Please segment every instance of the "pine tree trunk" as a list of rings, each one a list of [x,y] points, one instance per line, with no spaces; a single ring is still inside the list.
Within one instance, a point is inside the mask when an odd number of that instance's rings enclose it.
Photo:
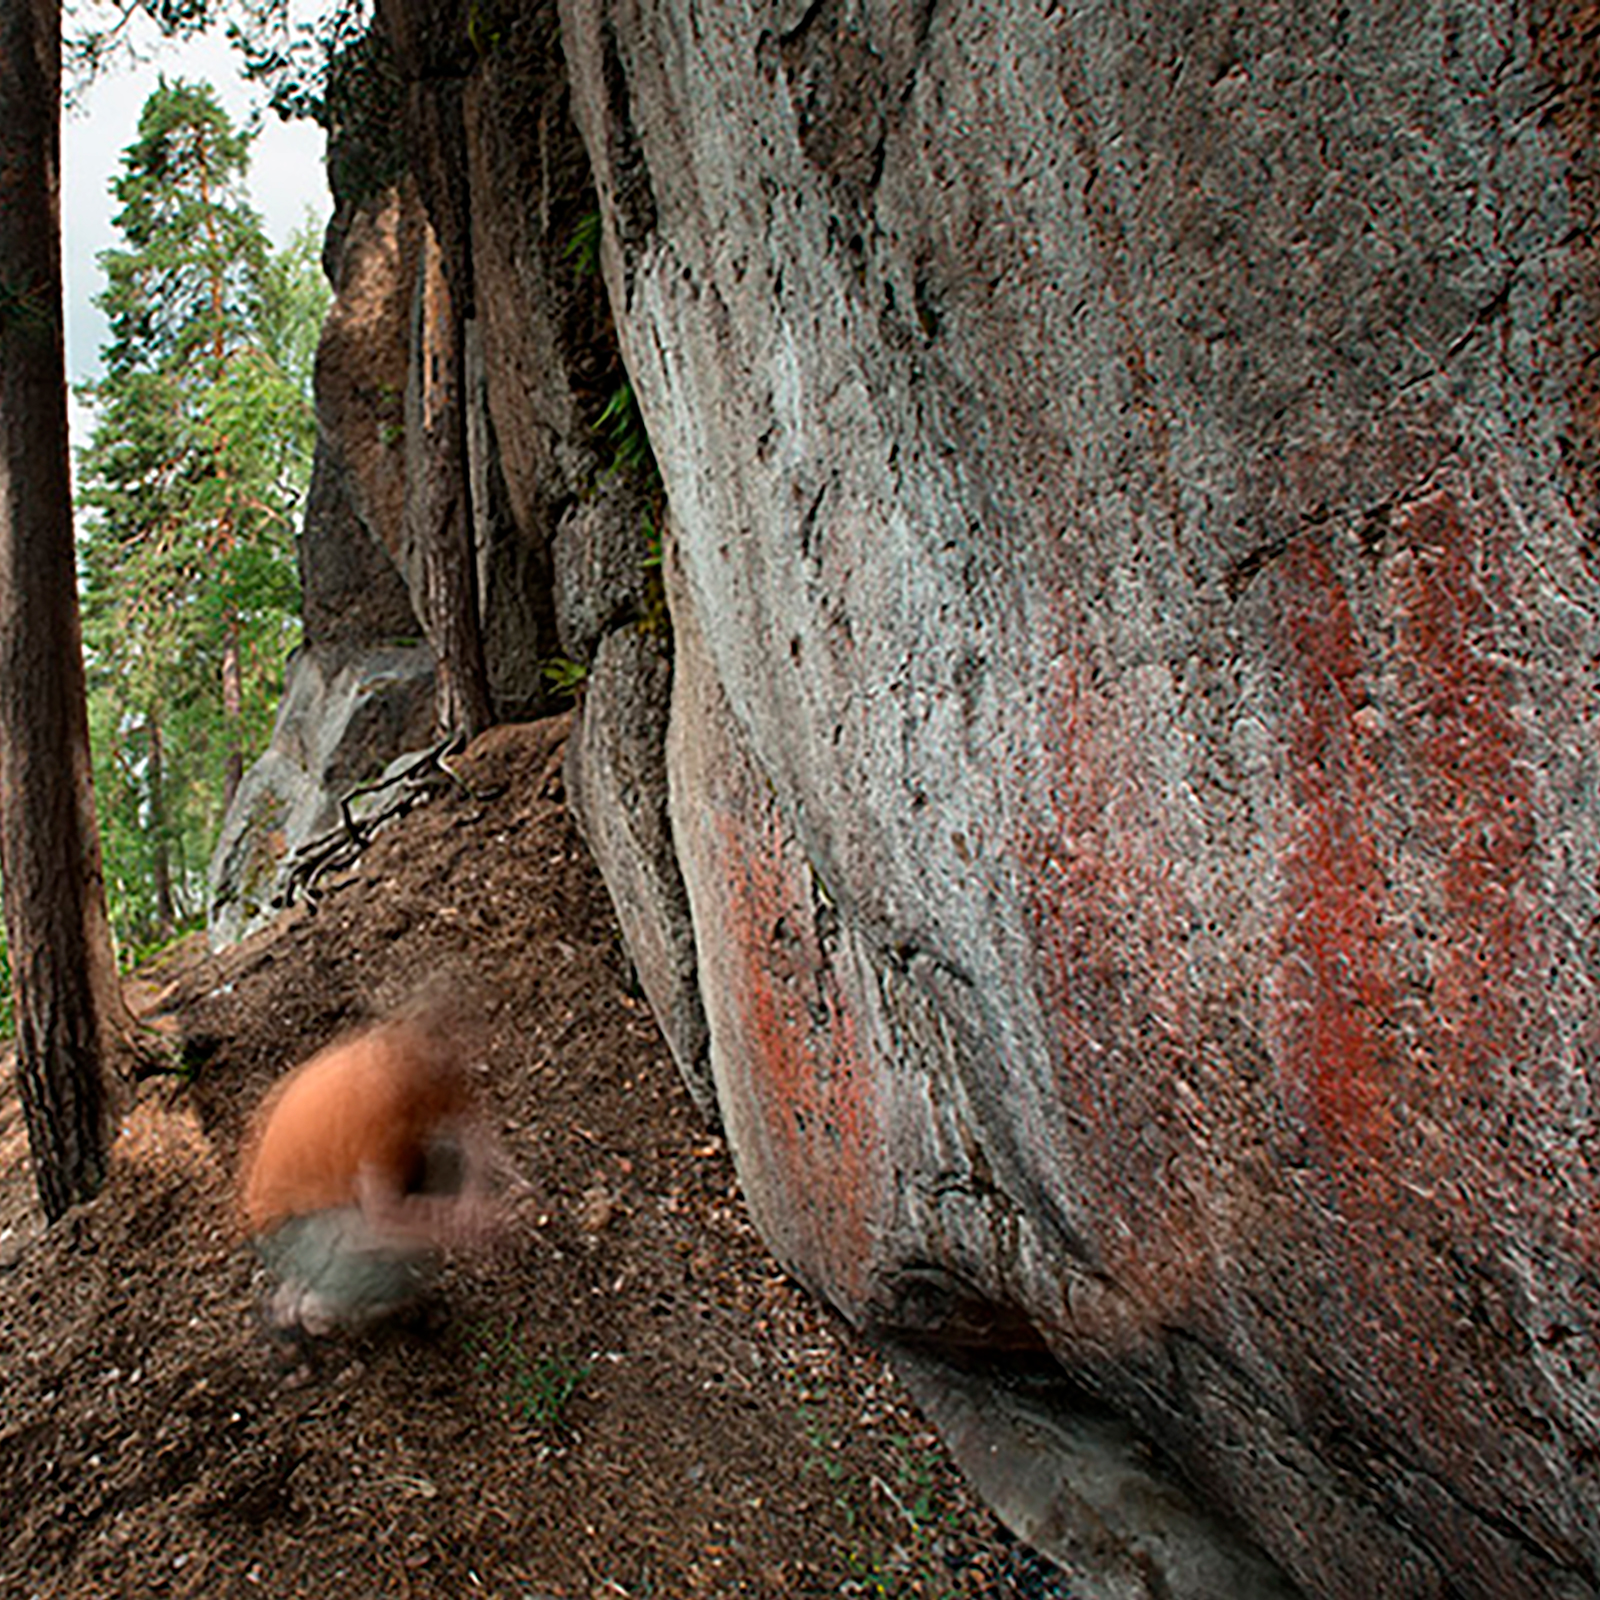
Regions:
[[[149,808],[152,849],[151,875],[159,934],[163,937],[169,936],[177,923],[172,889],[171,852],[166,803],[162,727],[159,710],[152,706],[148,719],[148,764]]]
[[[243,696],[238,619],[230,613],[225,622],[221,668],[221,693],[225,746],[223,813],[231,808],[243,778]],[[210,307],[213,326],[212,355],[212,378],[220,382],[228,366],[228,350],[225,335],[225,282],[212,197],[208,147],[202,137],[199,152],[199,183],[205,233],[210,245]],[[224,561],[231,557],[237,541],[233,510],[224,508],[218,524],[216,551]],[[220,436],[216,448],[216,465],[220,476],[226,478],[227,439]]]
[[[221,670],[221,685],[224,733],[226,743],[223,804],[224,813],[231,807],[242,781],[244,767],[243,744],[243,697],[239,631],[237,621],[230,617],[226,627]]]
[[[407,520],[413,548],[419,550],[427,628],[439,668],[438,721],[441,735],[461,734],[470,739],[493,721],[481,631],[466,446],[464,348],[461,325],[444,273],[442,255],[430,227],[426,233],[416,349],[421,371],[414,440],[408,444]]]
[[[0,869],[16,1000],[19,1090],[43,1208],[51,1220],[96,1192],[104,1176],[107,1087],[103,1067],[115,1027],[124,1020],[106,913],[93,805],[68,466],[59,228],[60,0],[8,0],[0,9]]]

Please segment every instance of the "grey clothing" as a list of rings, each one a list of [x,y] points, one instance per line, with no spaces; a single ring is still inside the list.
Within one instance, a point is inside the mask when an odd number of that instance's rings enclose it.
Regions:
[[[257,1252],[283,1289],[277,1303],[288,1321],[298,1322],[313,1334],[331,1326],[362,1327],[416,1302],[436,1280],[440,1264],[439,1251],[422,1245],[399,1245],[376,1230],[357,1205],[348,1205],[291,1217],[255,1241]]]

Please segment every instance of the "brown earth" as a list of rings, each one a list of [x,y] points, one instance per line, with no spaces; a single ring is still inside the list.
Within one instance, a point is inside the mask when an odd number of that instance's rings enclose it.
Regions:
[[[193,942],[133,990],[145,1017],[180,1041],[193,1078],[145,1083],[123,1116],[106,1193],[46,1232],[37,1216],[9,1071],[0,1116],[0,1595],[675,1597],[868,1595],[1049,1596],[1066,1594],[1057,1577],[974,1503],[880,1358],[783,1275],[752,1231],[723,1144],[696,1115],[643,1001],[632,991],[609,902],[560,801],[561,721],[491,732],[461,764],[478,795],[451,790],[387,829],[314,914],[297,908],[264,933],[214,958]],[[288,1371],[255,1320],[260,1287],[229,1201],[238,1145],[248,1114],[276,1075],[361,1019],[390,1009],[444,971],[471,985],[485,1016],[486,1091],[515,1163],[533,1182],[493,1257],[450,1267],[436,1298],[404,1324],[319,1349],[311,1376]]]

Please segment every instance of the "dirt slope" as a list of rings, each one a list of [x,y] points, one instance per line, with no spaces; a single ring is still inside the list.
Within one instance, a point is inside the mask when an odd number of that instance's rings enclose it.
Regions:
[[[463,765],[486,799],[451,791],[389,829],[313,916],[301,911],[218,959],[195,949],[139,986],[139,1000],[200,1062],[192,1084],[147,1084],[124,1117],[108,1192],[45,1234],[35,1216],[9,1080],[0,1113],[0,1595],[563,1596],[1059,1595],[1066,1590],[971,1501],[879,1360],[782,1277],[749,1226],[721,1142],[697,1119],[642,1001],[630,994],[610,906],[560,803],[560,722],[491,733]],[[443,970],[475,985],[486,1023],[487,1089],[516,1162],[537,1184],[494,1259],[452,1269],[436,1299],[405,1326],[323,1350],[310,1381],[292,1382],[255,1325],[252,1260],[231,1219],[229,1188],[244,1119],[274,1076],[335,1035]]]

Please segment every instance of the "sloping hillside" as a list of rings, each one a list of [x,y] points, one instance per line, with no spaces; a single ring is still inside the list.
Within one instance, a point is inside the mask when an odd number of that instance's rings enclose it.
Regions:
[[[194,1082],[146,1084],[123,1120],[108,1192],[46,1235],[34,1217],[10,1084],[0,1114],[0,1595],[594,1596],[1053,1595],[1066,1590],[969,1499],[880,1361],[778,1273],[748,1224],[722,1145],[692,1110],[644,1003],[632,995],[609,905],[561,804],[562,721],[492,732],[462,764],[476,795],[451,790],[389,829],[314,915],[301,910],[220,958],[192,950],[138,987],[150,1021],[183,1039]],[[496,1258],[456,1269],[412,1324],[323,1351],[311,1377],[286,1372],[257,1327],[251,1257],[230,1216],[230,1177],[247,1114],[276,1074],[371,1011],[385,1009],[443,970],[474,989],[485,1017],[487,1089],[516,1162],[534,1185]]]

